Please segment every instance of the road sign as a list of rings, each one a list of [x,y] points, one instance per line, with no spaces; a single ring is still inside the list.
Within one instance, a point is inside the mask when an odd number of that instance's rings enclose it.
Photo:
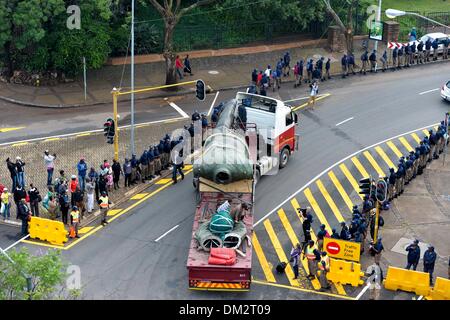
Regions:
[[[388,42],[387,47],[389,49],[393,49],[397,48],[399,49],[407,45],[408,43],[403,44],[398,42]]]
[[[330,257],[358,262],[360,261],[360,248],[361,244],[356,242],[342,240],[338,239],[328,238],[324,238],[324,246],[325,250]]]

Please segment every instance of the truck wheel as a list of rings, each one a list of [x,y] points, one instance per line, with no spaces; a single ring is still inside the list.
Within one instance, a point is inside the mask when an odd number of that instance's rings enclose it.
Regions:
[[[288,148],[285,147],[281,152],[280,155],[280,162],[279,167],[280,169],[284,168],[287,164],[289,160],[289,156],[290,154]]]
[[[255,175],[255,185],[258,183],[261,177],[260,169],[259,171],[257,168]]]

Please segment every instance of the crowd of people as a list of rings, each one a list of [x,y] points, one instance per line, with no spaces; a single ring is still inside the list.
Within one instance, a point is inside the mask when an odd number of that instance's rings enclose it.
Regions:
[[[106,214],[111,202],[108,197],[112,191],[120,189],[120,181],[123,176],[123,187],[128,188],[141,182],[145,183],[161,175],[162,170],[173,169],[173,182],[177,183],[177,174],[184,178],[182,169],[184,165],[182,161],[183,149],[181,148],[176,159],[171,159],[171,153],[175,146],[184,141],[182,136],[172,139],[168,134],[158,144],[149,146],[138,158],[134,153],[131,158],[125,158],[123,164],[114,159],[111,164],[108,160],[104,160],[97,170],[94,166],[90,166],[84,157],[80,158],[75,168],[76,174],[68,175],[65,170],[61,169],[58,176],[54,179],[55,163],[58,159],[56,154],[50,154],[49,150],[45,150],[43,156],[44,164],[43,168],[48,172],[46,181],[47,189],[42,195],[34,184],[30,183],[27,191],[25,168],[27,163],[17,155],[15,163],[9,158],[5,159],[11,179],[11,189],[0,183],[0,195],[1,203],[0,212],[5,222],[11,219],[11,206],[15,203],[16,211],[16,219],[22,220],[22,231],[24,235],[28,234],[28,222],[32,216],[38,217],[42,215],[51,219],[60,219],[66,225],[74,229],[74,237],[78,237],[78,225],[85,216],[92,214],[97,204],[102,214],[102,224],[106,224]],[[201,117],[197,113],[193,115],[193,120]]]
[[[375,267],[379,267],[381,257],[383,249],[382,238],[379,234],[375,240],[376,210],[376,184],[373,180],[372,193],[364,196],[361,208],[356,205],[353,207],[351,223],[341,222],[339,233],[335,227],[330,235],[326,227],[323,223],[316,233],[316,242],[312,238],[312,232],[311,228],[313,220],[310,207],[298,210],[302,217],[302,226],[304,237],[303,245],[297,244],[291,251],[291,259],[296,279],[298,275],[298,264],[301,252],[308,259],[309,279],[318,277],[323,289],[329,289],[329,285],[326,279],[326,273],[329,268],[329,259],[323,247],[325,237],[356,242],[360,244],[360,253],[364,254],[367,235],[370,234],[371,239],[368,251],[370,255],[374,257]],[[439,158],[444,151],[446,141],[445,136],[448,130],[443,120],[435,133],[429,129],[429,136],[425,136],[418,147],[407,156],[399,158],[398,169],[390,168],[390,176],[384,178],[388,186],[387,195],[387,200],[381,204],[380,212],[389,210],[390,202],[404,192],[404,186],[412,181],[417,175],[421,175],[423,171],[432,160]],[[430,273],[430,285],[432,284],[434,267],[437,256],[431,244],[423,257],[424,271]],[[406,267],[408,269],[412,266],[415,270],[420,258],[420,250],[418,246],[418,239],[414,244],[408,247],[408,263]],[[378,226],[383,227],[385,222],[381,213],[378,219]],[[318,276],[317,269],[322,270]]]

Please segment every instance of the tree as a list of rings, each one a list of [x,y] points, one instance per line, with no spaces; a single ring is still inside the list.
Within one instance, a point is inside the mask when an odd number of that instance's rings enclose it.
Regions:
[[[353,37],[354,33],[353,28],[353,10],[358,4],[358,0],[345,0],[348,5],[347,12],[347,25],[344,24],[339,16],[336,12],[331,5],[330,0],[322,0],[325,5],[326,11],[330,14],[337,25],[345,36],[347,53],[349,54],[353,53]]]
[[[216,0],[200,0],[191,4],[186,7],[181,8],[181,0],[175,0],[175,5],[173,0],[164,0],[162,5],[160,0],[149,0],[159,13],[163,19],[164,23],[164,44],[163,55],[165,60],[166,70],[166,84],[172,84],[176,83],[176,73],[175,62],[176,56],[173,45],[173,36],[175,28],[181,17],[190,11],[200,6],[203,6],[214,2]]]
[[[45,254],[35,256],[30,254],[27,248],[25,247],[18,251],[12,251],[8,253],[13,262],[0,253],[0,300],[36,300],[62,298],[76,298],[80,293],[76,290],[72,290],[66,291],[65,287],[66,273],[66,264],[62,260],[60,250],[50,250]],[[25,277],[31,277],[31,293],[27,289],[27,281]]]

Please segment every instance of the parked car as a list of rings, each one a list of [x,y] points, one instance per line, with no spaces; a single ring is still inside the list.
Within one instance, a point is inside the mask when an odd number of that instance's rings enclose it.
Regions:
[[[424,44],[425,44],[429,37],[432,43],[435,39],[438,39],[438,54],[443,52],[443,40],[450,37],[449,36],[449,35],[443,33],[437,32],[439,33],[432,33],[426,34],[419,39],[414,41],[410,41],[409,43],[411,46],[414,42],[417,46],[418,45],[421,40]],[[432,47],[430,50],[430,54],[433,54],[434,50]]]
[[[449,101],[450,101],[450,81],[449,81],[441,87],[441,96],[444,100]]]

